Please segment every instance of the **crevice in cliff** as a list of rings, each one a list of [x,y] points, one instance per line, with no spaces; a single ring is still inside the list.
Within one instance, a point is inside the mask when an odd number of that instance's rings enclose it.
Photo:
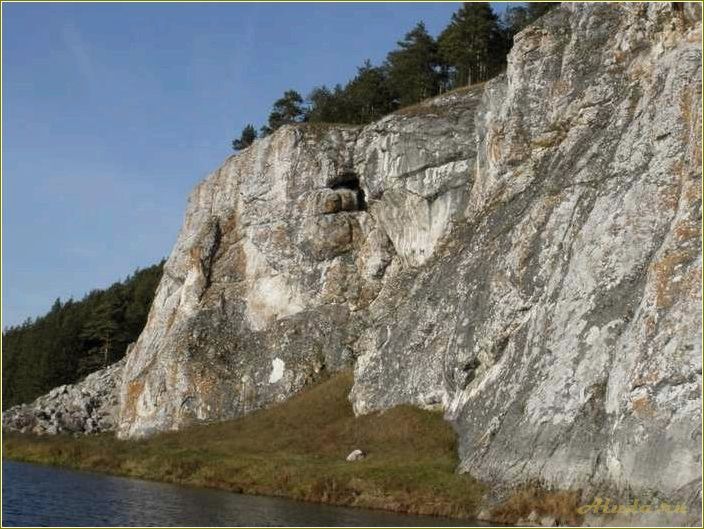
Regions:
[[[366,199],[364,190],[360,187],[360,181],[358,176],[353,170],[345,170],[328,183],[328,187],[333,190],[343,189],[347,189],[355,192],[357,200],[357,211],[367,211],[367,206]]]

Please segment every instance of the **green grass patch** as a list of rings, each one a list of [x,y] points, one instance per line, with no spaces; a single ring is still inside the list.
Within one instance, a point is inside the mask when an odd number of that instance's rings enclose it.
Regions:
[[[391,510],[416,514],[467,517],[474,515],[484,488],[469,476],[454,473],[457,462],[454,431],[439,414],[404,405],[384,412],[355,418],[348,397],[353,375],[343,372],[282,403],[236,420],[195,426],[176,432],[162,433],[144,440],[121,441],[110,435],[78,437],[4,434],[3,455],[11,459],[103,472],[160,481],[216,488],[246,493],[282,496],[308,501]],[[366,459],[350,464],[344,458],[356,447],[368,453]]]

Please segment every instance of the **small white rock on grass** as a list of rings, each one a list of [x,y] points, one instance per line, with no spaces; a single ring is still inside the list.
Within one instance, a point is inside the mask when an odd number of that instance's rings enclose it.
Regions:
[[[366,455],[363,451],[359,449],[355,449],[347,456],[346,461],[351,462],[356,461],[364,459]]]

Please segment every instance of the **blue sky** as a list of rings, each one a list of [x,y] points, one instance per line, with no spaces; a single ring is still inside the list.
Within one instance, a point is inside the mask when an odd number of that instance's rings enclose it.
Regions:
[[[347,81],[367,57],[376,64],[417,21],[423,20],[432,34],[437,35],[460,5],[455,3],[399,4],[19,4],[2,4],[3,38],[3,200],[3,326],[46,312],[55,298],[79,298],[92,288],[102,288],[168,255],[179,229],[190,189],[230,154],[230,141],[247,121],[262,125],[274,100],[291,87],[305,94],[314,86]]]

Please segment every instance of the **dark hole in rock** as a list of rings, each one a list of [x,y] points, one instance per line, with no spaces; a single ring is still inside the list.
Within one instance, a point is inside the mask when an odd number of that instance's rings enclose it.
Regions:
[[[334,190],[343,188],[344,189],[348,189],[356,192],[357,198],[357,206],[358,210],[366,210],[367,207],[364,190],[360,186],[359,178],[356,173],[350,171],[346,171],[337,176],[337,177],[328,184],[329,188]]]
[[[466,372],[470,371],[475,370],[481,365],[481,362],[477,359],[475,358],[465,364],[462,369]]]

